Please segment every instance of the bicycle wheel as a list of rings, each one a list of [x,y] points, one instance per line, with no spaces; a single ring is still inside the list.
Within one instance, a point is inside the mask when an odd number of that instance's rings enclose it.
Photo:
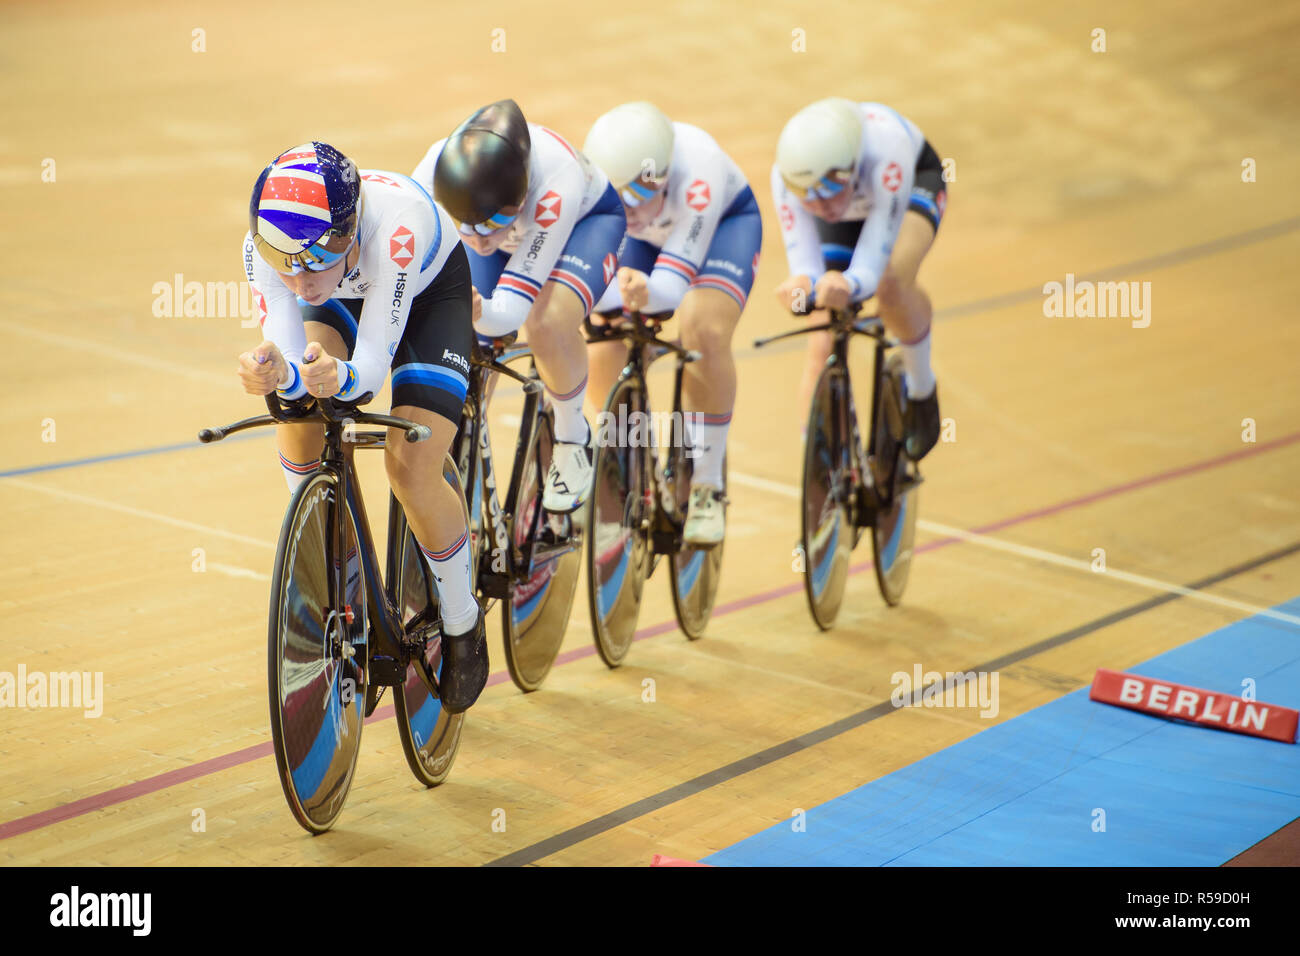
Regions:
[[[589,610],[595,644],[602,659],[611,668],[619,666],[627,654],[635,634],[644,585],[650,569],[649,524],[654,512],[646,444],[619,440],[612,443],[598,443],[594,458],[594,484],[586,516],[588,538],[587,559]],[[637,422],[633,415],[646,412],[646,392],[639,382],[630,378],[618,381],[603,410],[617,421]]]
[[[916,465],[907,458],[902,448],[904,433],[902,408],[904,399],[903,368],[901,355],[894,353],[886,360],[884,380],[878,384],[883,389],[877,409],[869,471],[884,503],[877,511],[872,531],[873,556],[877,583],[883,599],[892,607],[900,602],[909,577],[918,511],[918,474]]]
[[[801,501],[801,544],[803,555],[805,590],[811,614],[820,629],[830,629],[842,603],[855,536],[849,508],[849,495],[853,493],[850,440],[851,429],[844,419],[847,406],[848,383],[844,370],[834,363],[822,371],[813,393],[805,441]]]
[[[335,503],[339,484],[335,474],[317,472],[305,481],[293,497],[281,530],[272,584],[268,649],[268,679],[273,745],[282,789],[295,819],[310,833],[323,833],[336,823],[352,780],[359,752],[366,686],[368,608],[360,566],[356,530],[347,507]],[[333,572],[346,560],[342,593],[338,593],[338,575]],[[344,524],[341,548],[335,523],[341,516]]]
[[[399,735],[408,764],[416,779],[427,787],[437,786],[447,778],[458,750],[465,715],[445,713],[437,697],[431,693],[417,672],[417,665],[413,662],[408,665],[405,681],[393,696]],[[397,570],[393,593],[400,620],[406,624],[432,604],[436,609],[438,597],[425,560],[396,497],[390,497],[390,507],[394,512],[390,525],[398,534],[390,544],[390,569]],[[441,677],[440,630],[431,633],[425,648],[425,659],[433,672]],[[443,478],[455,489],[464,509],[465,503],[458,473],[449,455],[444,459]],[[471,581],[475,580],[475,562],[471,554]]]
[[[670,555],[670,583],[675,612],[680,627],[689,639],[696,640],[702,636],[712,612],[718,588],[724,541],[714,546],[700,547],[679,539],[678,549]],[[669,466],[664,473],[667,500],[672,503],[672,523],[678,527],[684,525],[688,509],[694,459],[688,457],[684,436],[674,434],[671,448],[664,450]],[[724,456],[723,473],[725,487],[726,461]]]
[[[572,515],[546,512],[542,506],[542,493],[554,443],[550,409],[539,416],[533,438],[527,451],[516,508],[510,522],[510,536],[517,553],[526,551],[526,545],[532,541],[532,556],[521,580],[513,581],[509,598],[503,602],[502,617],[507,666],[515,685],[527,693],[538,688],[550,670],[562,644],[577,587],[580,565],[580,545]]]

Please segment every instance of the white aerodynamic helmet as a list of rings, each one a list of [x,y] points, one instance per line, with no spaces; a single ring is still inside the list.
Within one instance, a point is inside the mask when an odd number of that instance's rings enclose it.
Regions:
[[[583,146],[583,152],[593,163],[605,172],[625,203],[630,206],[635,206],[651,197],[666,178],[673,149],[674,133],[671,121],[650,102],[638,101],[623,104],[600,116],[593,125]]]
[[[843,189],[850,180],[858,159],[862,130],[862,120],[856,103],[846,98],[834,97],[817,101],[799,111],[786,125],[780,135],[777,148],[777,166],[788,188],[802,198],[829,198]]]

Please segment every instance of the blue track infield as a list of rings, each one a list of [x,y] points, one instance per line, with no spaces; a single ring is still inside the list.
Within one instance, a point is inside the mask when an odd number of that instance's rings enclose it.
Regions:
[[[1300,746],[1183,724],[1091,701],[1085,687],[807,811],[804,832],[796,832],[793,821],[781,823],[706,858],[703,862],[724,866],[1218,866],[1300,816]],[[1259,701],[1300,709],[1300,630],[1284,622],[1257,616],[1234,623],[1126,671],[1226,693],[1243,694],[1243,679],[1252,678]],[[1293,614],[1300,612],[1300,597],[1275,608]]]

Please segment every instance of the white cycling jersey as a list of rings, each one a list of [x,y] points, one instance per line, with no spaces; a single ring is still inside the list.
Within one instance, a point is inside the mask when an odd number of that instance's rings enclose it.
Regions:
[[[496,336],[515,331],[523,324],[538,294],[555,268],[576,223],[594,207],[610,185],[605,174],[563,138],[545,126],[529,122],[530,148],[529,185],[521,210],[500,250],[510,257],[491,296],[482,296],[482,317],[474,326],[481,335]],[[436,141],[412,173],[413,178],[432,195],[435,165],[447,140]]]
[[[707,132],[689,124],[673,122],[674,137],[662,212],[647,228],[633,232],[630,228],[627,235],[661,249],[648,281],[648,301],[643,311],[650,314],[672,311],[679,305],[704,260],[723,213],[748,185],[742,171]],[[620,309],[621,298],[617,282],[610,284],[594,311],[606,312]]]
[[[910,200],[917,161],[925,145],[925,137],[915,124],[884,104],[868,102],[857,104],[863,123],[858,162],[855,169],[852,198],[840,222],[864,222],[848,267],[843,274],[851,285],[853,302],[872,296],[882,277]],[[814,216],[786,188],[775,163],[770,178],[791,275],[808,275],[814,283],[826,270]]]
[[[402,174],[378,170],[361,170],[362,211],[358,228],[359,257],[354,268],[345,275],[330,299],[364,299],[351,360],[338,362],[340,399],[351,400],[367,392],[378,393],[382,388],[407,321],[413,299],[436,279],[452,251],[460,242],[454,222],[415,181]],[[307,342],[298,298],[254,249],[251,235],[246,234],[243,247],[244,267],[253,292],[264,337],[278,347],[290,368],[290,382],[280,392],[287,400],[302,397],[307,390],[301,379],[301,361]]]

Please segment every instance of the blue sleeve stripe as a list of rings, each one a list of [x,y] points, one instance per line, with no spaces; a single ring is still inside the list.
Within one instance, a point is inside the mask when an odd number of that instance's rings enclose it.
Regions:
[[[344,385],[337,395],[341,398],[348,400],[356,397],[356,391],[359,385],[359,378],[355,366],[350,362],[345,361],[341,363],[345,370],[345,378]]]
[[[287,362],[288,366],[292,373],[292,379],[290,385],[286,388],[276,390],[280,395],[287,398],[294,398],[298,397],[295,393],[299,391],[302,384],[300,374],[297,365],[292,362]]]

